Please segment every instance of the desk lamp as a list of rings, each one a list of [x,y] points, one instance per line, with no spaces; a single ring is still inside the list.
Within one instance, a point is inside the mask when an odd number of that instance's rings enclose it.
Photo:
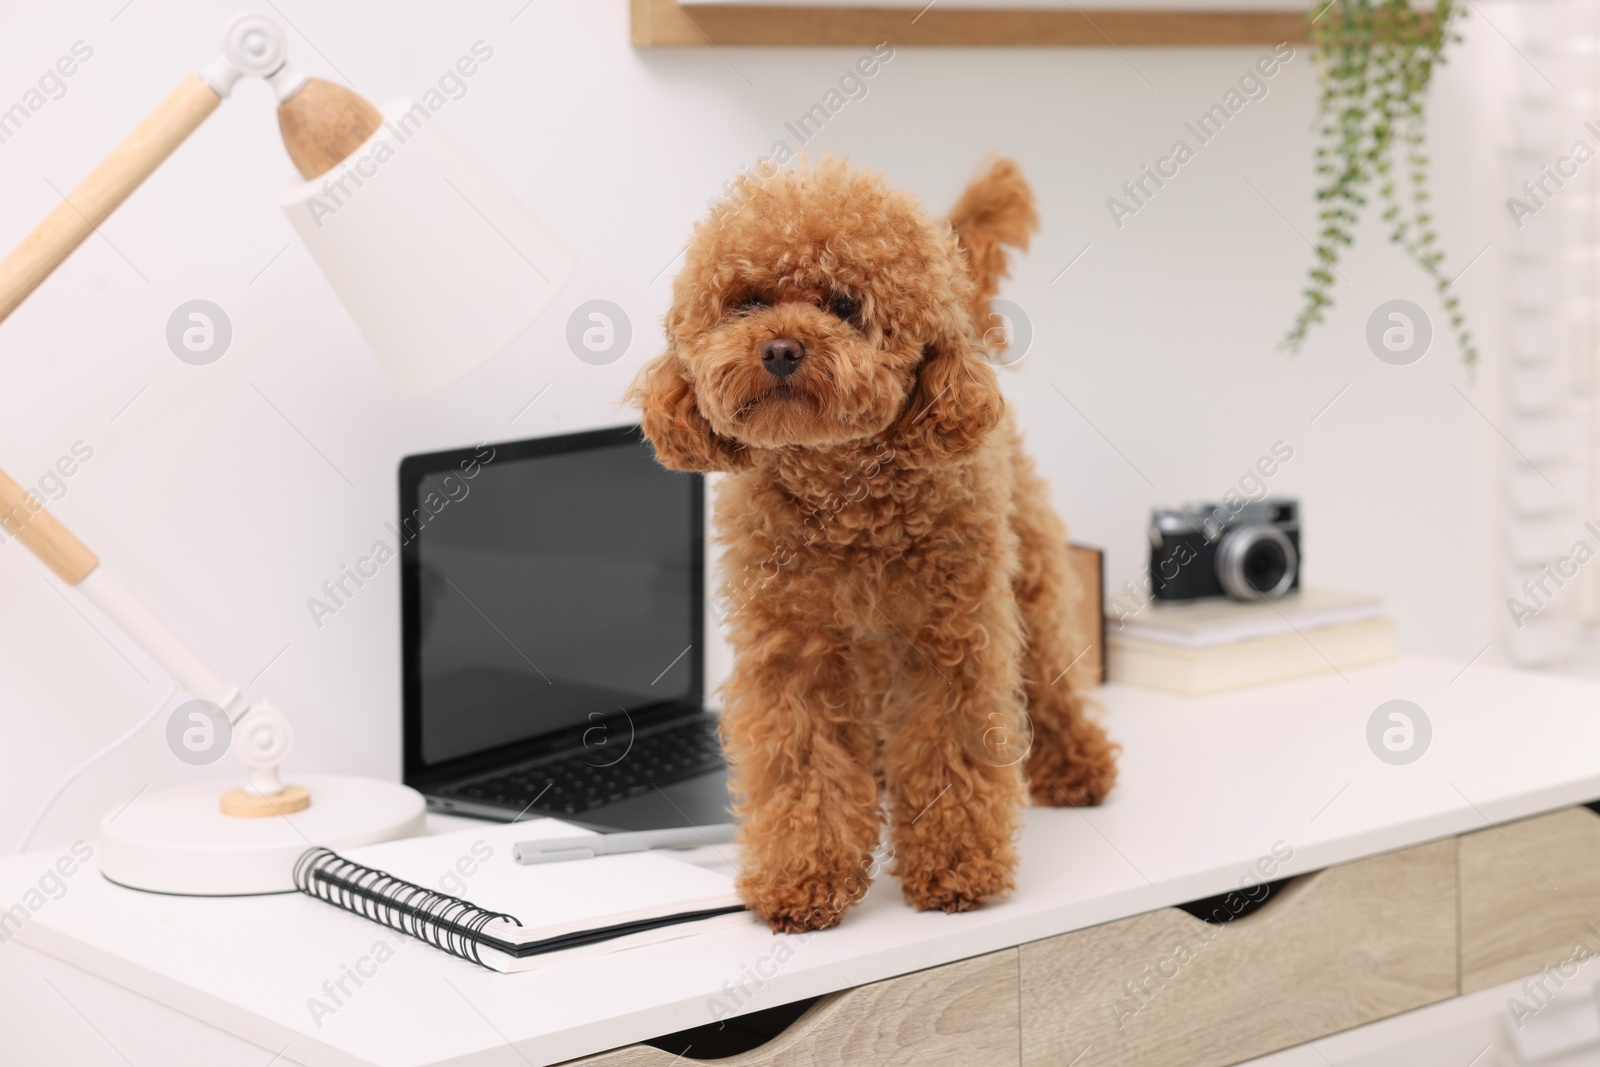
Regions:
[[[205,120],[243,76],[262,76],[276,93],[283,142],[302,179],[283,192],[280,205],[384,366],[405,392],[426,393],[454,382],[505,347],[554,301],[576,265],[572,253],[497,180],[456,143],[422,105],[402,99],[378,109],[346,88],[303,75],[287,62],[285,35],[273,21],[254,14],[237,17],[224,32],[221,54],[185,80],[0,264],[1,322]],[[425,803],[415,791],[395,783],[344,776],[304,776],[287,786],[278,774],[293,745],[289,719],[265,702],[250,701],[114,581],[96,556],[12,479],[0,471],[0,521],[59,577],[129,635],[197,699],[213,704],[233,725],[231,749],[249,769],[243,783],[206,783],[148,792],[102,819],[100,865],[107,878],[135,889],[190,895],[233,895],[292,891],[293,861],[309,846],[343,848],[420,833]]]

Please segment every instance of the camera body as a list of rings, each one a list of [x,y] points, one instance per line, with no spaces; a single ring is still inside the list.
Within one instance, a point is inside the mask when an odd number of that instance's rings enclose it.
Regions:
[[[1153,510],[1150,527],[1150,570],[1153,596],[1159,601],[1183,601],[1219,596],[1248,601],[1277,598],[1300,587],[1301,554],[1298,501],[1281,498],[1245,502],[1241,508],[1205,503]]]

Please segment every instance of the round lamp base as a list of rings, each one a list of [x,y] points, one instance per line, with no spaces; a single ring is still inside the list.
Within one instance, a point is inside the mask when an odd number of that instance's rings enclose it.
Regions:
[[[146,793],[124,808],[108,812],[100,823],[100,870],[109,880],[131,888],[167,894],[207,896],[251,895],[294,891],[292,874],[296,859],[310,847],[322,846],[337,850],[417,835],[424,831],[425,800],[417,791],[394,783],[348,776],[297,775],[295,784],[308,789],[315,802],[298,813],[260,818],[244,818],[223,814],[217,799],[235,783],[224,781],[204,782]]]

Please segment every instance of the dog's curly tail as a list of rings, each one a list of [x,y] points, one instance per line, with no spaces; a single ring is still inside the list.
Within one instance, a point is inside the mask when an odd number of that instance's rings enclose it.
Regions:
[[[1014,160],[997,158],[988,163],[969,184],[948,217],[979,287],[972,310],[975,319],[990,339],[990,303],[1008,269],[1006,246],[1027,250],[1030,236],[1039,226],[1032,190]],[[991,340],[990,347],[997,350],[1005,343]]]

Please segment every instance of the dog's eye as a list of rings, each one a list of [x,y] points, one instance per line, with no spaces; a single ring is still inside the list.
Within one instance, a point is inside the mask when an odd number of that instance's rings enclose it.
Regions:
[[[745,298],[738,307],[741,312],[748,312],[758,310],[770,306],[770,302],[763,297],[751,295]]]
[[[859,309],[857,302],[848,296],[840,294],[832,297],[829,302],[829,310],[839,318],[848,321],[854,319]]]

